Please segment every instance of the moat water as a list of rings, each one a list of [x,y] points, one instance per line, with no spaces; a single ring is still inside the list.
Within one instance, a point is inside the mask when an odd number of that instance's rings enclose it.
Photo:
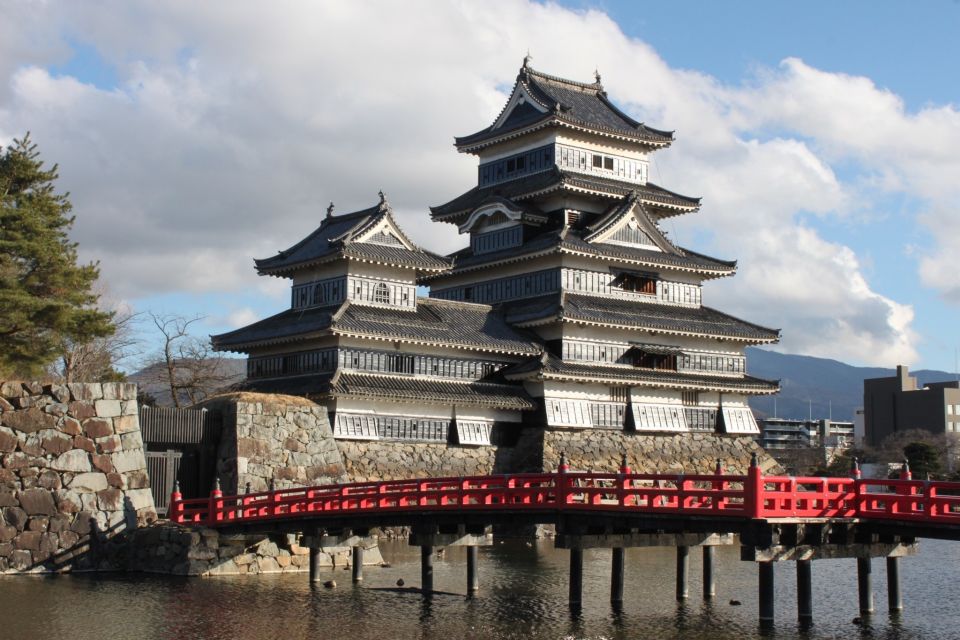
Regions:
[[[573,614],[567,604],[567,551],[555,550],[551,542],[510,541],[480,550],[480,594],[465,598],[465,551],[453,547],[435,561],[435,595],[428,599],[409,587],[419,586],[419,549],[391,541],[381,546],[389,567],[365,567],[363,584],[352,586],[349,571],[339,568],[324,571],[324,580],[336,579],[335,590],[309,584],[306,574],[198,579],[130,574],[0,578],[0,638],[141,639],[337,639],[364,640],[425,639],[620,639],[632,638],[716,640],[762,637],[811,639],[845,638],[951,640],[960,638],[960,602],[956,596],[960,582],[960,542],[922,541],[919,555],[900,561],[905,611],[894,618],[887,614],[885,562],[874,559],[875,614],[858,624],[855,560],[814,561],[814,622],[812,629],[800,630],[796,622],[795,575],[793,562],[779,563],[776,575],[776,624],[773,631],[760,632],[757,624],[756,565],[740,561],[736,546],[717,550],[717,598],[705,602],[700,594],[700,554],[691,550],[689,600],[679,604],[674,597],[675,552],[671,549],[628,549],[626,556],[625,603],[619,612],[609,604],[610,551],[585,551],[583,608]]]

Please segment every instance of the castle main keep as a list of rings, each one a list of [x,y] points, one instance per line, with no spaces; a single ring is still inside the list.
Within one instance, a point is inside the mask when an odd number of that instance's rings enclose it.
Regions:
[[[318,229],[283,252],[255,262],[259,274],[287,278],[291,283],[291,308],[243,328],[213,337],[216,349],[248,354],[246,390],[305,396],[327,407],[333,436],[349,450],[349,441],[379,441],[467,448],[511,446],[531,434],[548,434],[552,442],[590,438],[598,432],[618,433],[615,440],[642,435],[751,435],[759,433],[746,398],[778,391],[778,383],[746,375],[745,346],[776,342],[780,332],[741,320],[703,303],[704,282],[734,275],[737,263],[710,257],[673,243],[660,227],[663,219],[698,211],[700,199],[677,194],[647,180],[650,155],[671,145],[674,135],[633,120],[611,102],[601,82],[574,82],[535,71],[525,59],[507,103],[488,128],[456,139],[456,150],[479,157],[476,186],[429,211],[434,222],[454,224],[470,242],[463,249],[442,257],[415,245],[398,225],[383,193],[372,207],[340,216],[330,209]],[[429,287],[429,297],[417,296],[417,287]]]

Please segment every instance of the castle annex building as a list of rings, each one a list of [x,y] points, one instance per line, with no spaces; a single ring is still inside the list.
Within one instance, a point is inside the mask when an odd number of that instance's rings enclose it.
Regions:
[[[746,322],[703,304],[701,290],[706,280],[733,275],[737,265],[677,246],[660,230],[661,219],[698,211],[699,201],[648,182],[649,155],[672,144],[672,134],[636,122],[613,105],[600,82],[576,83],[534,71],[525,60],[506,105],[490,127],[456,140],[457,150],[479,157],[477,186],[430,211],[434,221],[456,225],[470,245],[444,258],[418,247],[400,230],[385,199],[368,209],[345,215],[329,215],[313,233],[278,255],[255,262],[259,273],[291,279],[291,307],[282,313],[213,339],[216,349],[248,353],[248,389],[308,396],[327,405],[336,438],[347,439],[440,442],[477,446],[515,441],[521,429],[598,429],[643,432],[759,433],[746,398],[778,391],[777,383],[745,375],[745,346],[778,341],[778,331]],[[416,296],[417,285],[429,286],[430,298]]]

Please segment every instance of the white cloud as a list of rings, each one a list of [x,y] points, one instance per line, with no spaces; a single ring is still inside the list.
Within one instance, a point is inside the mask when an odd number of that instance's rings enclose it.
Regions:
[[[675,148],[657,154],[653,179],[669,188],[706,197],[702,212],[668,224],[694,248],[740,258],[740,274],[730,282],[707,284],[706,299],[720,308],[784,330],[784,348],[872,363],[909,362],[917,355],[911,308],[873,291],[853,250],[820,236],[799,214],[848,218],[874,206],[865,195],[909,191],[931,202],[924,225],[957,225],[949,203],[956,203],[960,117],[952,107],[932,107],[908,114],[899,98],[864,79],[820,71],[792,58],[741,87],[724,86],[708,75],[670,68],[648,44],[627,38],[605,14],[515,0],[497,3],[497,12],[475,2],[272,3],[236,9],[229,2],[105,3],[96,10],[66,2],[32,7],[22,29],[0,43],[0,139],[31,130],[45,158],[61,164],[62,185],[71,191],[77,217],[75,233],[84,257],[98,259],[110,287],[126,299],[173,292],[222,292],[256,288],[277,299],[285,295],[282,281],[256,277],[250,260],[287,247],[315,227],[331,199],[342,212],[369,205],[384,188],[409,235],[432,250],[446,252],[463,245],[452,227],[430,223],[427,206],[447,201],[475,184],[475,158],[456,155],[451,139],[489,125],[506,97],[495,88],[510,83],[526,49],[534,51],[534,66],[567,77],[589,79],[596,64],[613,99],[653,126],[678,129]],[[121,80],[116,89],[101,89],[68,77],[52,77],[44,68],[64,59],[67,39],[94,44]],[[944,244],[924,253],[919,273],[925,282],[958,299],[955,253]],[[860,168],[855,180],[844,182],[832,167],[842,160]]]

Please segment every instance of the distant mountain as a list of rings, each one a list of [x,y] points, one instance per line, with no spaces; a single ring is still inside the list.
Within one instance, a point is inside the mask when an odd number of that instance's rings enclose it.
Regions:
[[[758,414],[788,418],[806,418],[811,415],[815,419],[831,417],[835,420],[852,420],[855,409],[863,406],[863,380],[869,378],[895,376],[895,368],[863,367],[852,366],[835,360],[799,355],[784,354],[751,347],[747,349],[747,370],[750,375],[768,379],[780,379],[782,389],[779,395],[751,398],[750,405]],[[935,382],[955,380],[956,376],[948,372],[928,370],[918,370],[909,374],[916,376],[920,385]]]

